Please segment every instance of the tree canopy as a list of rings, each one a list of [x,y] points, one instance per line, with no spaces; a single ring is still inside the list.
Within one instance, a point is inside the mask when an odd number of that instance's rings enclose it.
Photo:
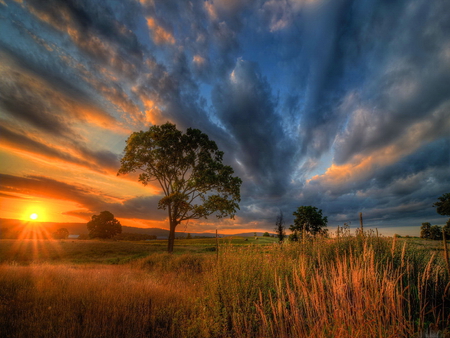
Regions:
[[[111,212],[107,211],[103,211],[98,215],[93,215],[91,219],[87,224],[88,229],[90,238],[111,238],[118,234],[122,233],[122,227],[120,223],[114,216]]]
[[[69,231],[65,228],[60,228],[53,233],[53,237],[56,239],[67,239],[69,235]]]
[[[294,232],[294,233],[298,232],[301,234],[305,232],[314,236],[318,234],[326,234],[327,232],[326,226],[328,221],[326,216],[322,216],[322,210],[312,206],[300,206],[293,214],[295,217],[294,221],[294,225],[290,225],[290,230]]]
[[[437,208],[436,211],[441,215],[446,216],[450,216],[450,193],[446,193],[439,197],[438,198],[438,202],[436,202],[432,205]]]
[[[159,202],[158,208],[168,211],[170,229],[168,247],[168,251],[172,253],[175,236],[175,228],[180,222],[190,219],[206,218],[214,212],[218,218],[229,217],[233,218],[239,208],[241,179],[233,176],[234,172],[231,167],[223,164],[223,152],[219,151],[216,143],[198,129],[187,129],[186,134],[179,131],[174,124],[169,123],[153,126],[147,131],[133,132],[127,140],[118,175],[138,171],[140,172],[139,181],[145,185],[152,181],[157,181],[161,187],[164,195]]]

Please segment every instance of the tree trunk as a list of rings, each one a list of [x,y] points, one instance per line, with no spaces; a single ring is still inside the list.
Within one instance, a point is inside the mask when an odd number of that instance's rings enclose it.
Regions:
[[[175,229],[178,223],[177,221],[173,220],[171,220],[170,223],[170,229],[168,241],[168,253],[172,253],[173,251],[175,236]]]

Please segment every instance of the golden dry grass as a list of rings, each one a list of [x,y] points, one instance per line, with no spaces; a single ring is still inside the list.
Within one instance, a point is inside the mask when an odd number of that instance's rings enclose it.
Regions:
[[[292,244],[261,246],[222,245],[218,256],[214,253],[189,253],[178,255],[155,253],[124,265],[86,265],[33,263],[26,266],[11,264],[0,265],[0,337],[343,337],[411,337],[428,329],[444,332],[450,325],[450,290],[449,277],[441,252],[420,250],[403,242],[386,238],[349,236],[338,240],[321,239]]]

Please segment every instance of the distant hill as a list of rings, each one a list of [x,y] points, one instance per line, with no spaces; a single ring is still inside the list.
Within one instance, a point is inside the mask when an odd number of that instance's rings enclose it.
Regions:
[[[70,223],[48,222],[38,222],[40,229],[45,229],[50,234],[61,228],[66,228],[71,235],[89,234],[85,223]],[[25,221],[13,219],[6,219],[0,218],[0,238],[16,238],[18,233],[22,232],[31,221]],[[167,238],[169,234],[169,231],[161,228],[141,228],[126,226],[122,226],[122,232],[129,233],[144,234],[156,236],[159,238]],[[203,236],[214,237],[215,235],[207,233],[194,233],[190,232],[191,236]],[[188,232],[176,232],[176,236],[186,236]]]
[[[223,235],[226,237],[234,236],[245,237],[254,237],[255,232],[248,232],[246,233],[242,233],[230,235]],[[258,232],[256,233],[257,237],[262,237],[264,232]],[[273,233],[269,232],[270,235],[276,235]]]

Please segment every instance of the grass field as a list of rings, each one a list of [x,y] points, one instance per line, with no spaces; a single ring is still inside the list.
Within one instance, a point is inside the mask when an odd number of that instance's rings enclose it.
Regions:
[[[231,238],[220,239],[217,253],[215,239],[176,240],[174,255],[165,254],[167,241],[131,242],[65,240],[61,241],[0,240],[0,337],[420,337],[420,332],[439,331],[441,337],[449,336],[450,320],[449,272],[445,260],[441,242],[416,239],[347,236],[339,239],[321,239],[278,245],[273,238]]]

